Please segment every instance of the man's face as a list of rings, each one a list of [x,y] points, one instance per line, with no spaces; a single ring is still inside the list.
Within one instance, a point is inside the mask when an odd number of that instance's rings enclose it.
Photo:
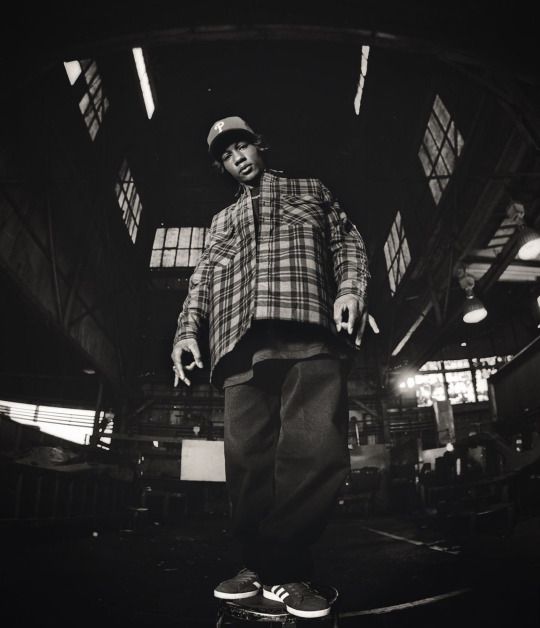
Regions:
[[[256,183],[262,174],[264,167],[264,163],[261,155],[257,147],[243,139],[231,143],[223,152],[221,156],[221,161],[226,171],[239,182],[248,185],[252,185]]]

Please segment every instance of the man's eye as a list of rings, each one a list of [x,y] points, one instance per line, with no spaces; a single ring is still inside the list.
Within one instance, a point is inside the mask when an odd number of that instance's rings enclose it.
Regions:
[[[239,143],[237,146],[237,147],[239,150],[243,150],[248,147],[247,143]]]
[[[231,155],[232,154],[228,152],[223,154],[221,159],[222,159],[223,162],[229,159]]]

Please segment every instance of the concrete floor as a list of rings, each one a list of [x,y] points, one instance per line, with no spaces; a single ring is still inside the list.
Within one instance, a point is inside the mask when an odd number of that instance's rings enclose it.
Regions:
[[[2,619],[11,618],[10,626],[30,626],[35,620],[57,626],[183,626],[197,628],[215,626],[217,605],[211,594],[214,584],[234,573],[238,566],[228,540],[227,519],[210,515],[163,526],[151,522],[137,531],[128,532],[123,528],[75,528],[21,532],[2,530]],[[487,532],[468,542],[445,539],[424,522],[405,516],[362,518],[356,515],[341,516],[334,519],[315,549],[317,568],[316,579],[336,586],[340,592],[340,626],[426,627],[443,626],[527,626],[540,627],[540,517],[531,517],[518,523],[507,539]]]

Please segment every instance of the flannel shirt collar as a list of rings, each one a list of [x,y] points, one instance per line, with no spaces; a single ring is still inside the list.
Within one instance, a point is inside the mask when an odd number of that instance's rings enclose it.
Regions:
[[[265,169],[261,176],[261,183],[263,178],[270,178],[284,174],[282,170],[269,169]],[[244,184],[239,183],[235,193],[234,198],[237,200],[244,195],[248,193],[249,187]]]

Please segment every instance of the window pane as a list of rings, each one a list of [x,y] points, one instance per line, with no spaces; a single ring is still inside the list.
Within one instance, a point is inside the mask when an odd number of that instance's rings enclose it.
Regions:
[[[203,248],[204,234],[204,229],[200,228],[193,228],[192,238],[192,242],[191,244],[192,248],[196,248],[201,249]]]
[[[192,229],[184,227],[180,229],[179,248],[188,249],[189,249],[191,238],[191,233]]]
[[[448,111],[439,96],[437,95],[434,102],[433,109],[444,128],[447,128],[451,120],[450,115]]]
[[[153,251],[152,251],[150,263],[150,267],[160,267],[161,265],[162,250],[155,250]]]
[[[179,229],[177,228],[169,228],[166,235],[165,242],[165,246],[168,248],[174,248],[176,249],[178,241]]]
[[[475,402],[474,388],[472,381],[472,375],[470,371],[459,371],[457,372],[450,372],[446,373],[446,379],[448,383],[448,393],[449,399],[452,404],[461,403],[471,403]]]
[[[176,266],[181,267],[188,267],[189,265],[189,250],[185,249],[179,249],[177,253]]]
[[[201,256],[201,250],[199,249],[192,249],[190,253],[188,266],[193,267],[197,264]]]
[[[431,174],[433,166],[432,167],[432,162],[423,143],[419,150],[419,157],[425,173],[427,177],[427,175]]]
[[[439,202],[442,195],[442,191],[440,186],[437,180],[431,179],[429,182],[429,186],[436,204]]]
[[[438,148],[442,145],[444,137],[444,131],[436,117],[432,115],[428,122],[428,128],[431,132],[435,144]]]
[[[74,85],[80,75],[82,71],[81,65],[79,61],[71,61],[67,62],[63,62],[71,85]]]
[[[154,241],[153,246],[154,249],[162,248],[163,247],[166,228],[159,228],[157,229],[156,229]]]
[[[163,257],[162,266],[165,267],[173,267],[175,264],[176,250],[174,249],[168,250],[170,249],[165,249],[163,252]]]

